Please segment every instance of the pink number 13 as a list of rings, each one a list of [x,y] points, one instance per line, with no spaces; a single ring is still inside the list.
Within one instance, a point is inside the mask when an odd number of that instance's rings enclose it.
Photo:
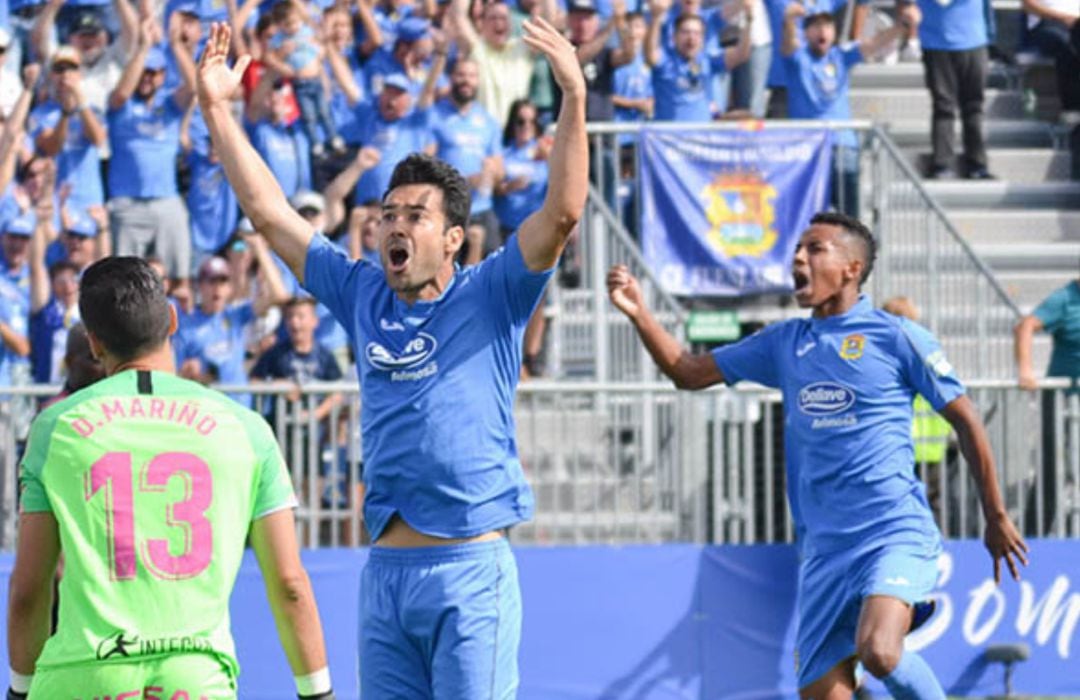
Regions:
[[[146,493],[164,493],[168,482],[174,476],[180,476],[184,481],[185,498],[166,506],[166,524],[183,529],[185,547],[180,555],[170,554],[168,539],[147,539],[142,544],[142,560],[153,575],[160,579],[177,580],[195,577],[208,567],[212,558],[213,536],[211,524],[204,514],[211,504],[213,487],[210,468],[201,458],[191,453],[169,452],[156,455],[144,468],[139,477],[139,491]],[[100,490],[104,489],[111,572],[113,580],[129,580],[135,578],[137,567],[133,487],[133,466],[131,453],[111,452],[95,462],[85,478],[85,498],[89,501]]]

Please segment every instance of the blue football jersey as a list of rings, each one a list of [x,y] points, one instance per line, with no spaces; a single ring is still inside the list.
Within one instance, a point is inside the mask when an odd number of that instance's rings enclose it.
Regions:
[[[824,318],[797,319],[770,326],[744,341],[717,349],[712,354],[727,383],[749,380],[782,390],[785,416],[785,450],[789,499],[805,557],[826,554],[872,541],[920,543],[941,538],[925,498],[925,490],[914,471],[914,451],[911,434],[913,396],[921,393],[938,411],[965,392],[934,336],[919,325],[873,308],[865,295],[846,314]]]
[[[419,532],[441,537],[472,537],[531,518],[534,500],[523,474],[516,447],[513,402],[519,376],[524,328],[554,270],[531,272],[525,264],[516,236],[479,264],[457,271],[440,298],[407,305],[387,284],[382,269],[365,261],[352,261],[321,234],[310,243],[305,264],[305,287],[331,311],[353,339],[361,390],[365,496],[364,519],[375,541],[395,513]]]

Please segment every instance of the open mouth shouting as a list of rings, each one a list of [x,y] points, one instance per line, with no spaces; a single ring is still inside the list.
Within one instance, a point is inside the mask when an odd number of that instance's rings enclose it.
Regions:
[[[792,277],[794,285],[794,295],[798,301],[805,298],[809,295],[811,290],[810,285],[810,278],[804,271],[797,269],[792,271]]]
[[[407,245],[404,241],[395,241],[388,244],[386,255],[386,263],[387,271],[396,274],[402,274],[407,268],[411,257],[411,253]]]

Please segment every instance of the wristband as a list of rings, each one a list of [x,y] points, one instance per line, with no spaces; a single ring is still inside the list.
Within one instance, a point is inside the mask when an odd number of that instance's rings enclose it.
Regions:
[[[23,694],[28,693],[32,680],[33,674],[26,675],[18,673],[12,669],[9,669],[9,682],[12,691]]]
[[[6,694],[6,700],[27,700],[28,695],[25,693],[17,692],[9,687]]]
[[[303,697],[308,696],[317,696],[331,691],[331,680],[328,667],[324,667],[314,672],[303,676],[294,676],[294,680],[298,695]]]

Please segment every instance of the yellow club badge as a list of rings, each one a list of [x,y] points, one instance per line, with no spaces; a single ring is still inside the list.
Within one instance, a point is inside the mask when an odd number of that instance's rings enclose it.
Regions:
[[[865,345],[865,336],[857,333],[846,336],[842,341],[839,353],[840,357],[846,360],[856,360],[862,357]]]

